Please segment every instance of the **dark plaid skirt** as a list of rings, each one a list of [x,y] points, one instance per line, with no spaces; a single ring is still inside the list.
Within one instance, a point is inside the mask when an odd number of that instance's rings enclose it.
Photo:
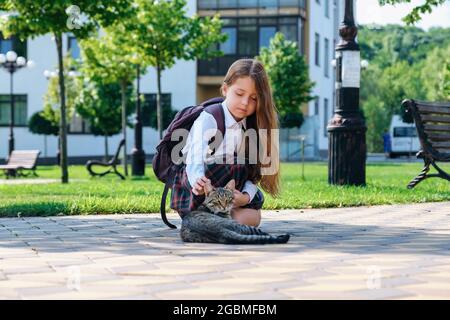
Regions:
[[[205,195],[197,195],[193,194],[186,174],[185,165],[183,165],[178,167],[174,177],[174,181],[171,194],[170,207],[182,216],[186,213],[196,209],[205,200]],[[210,164],[205,164],[205,176],[211,180],[211,184],[215,187],[223,187],[234,177],[236,184],[236,189],[242,191],[243,188],[248,176],[248,170],[245,164],[228,164],[224,163],[222,164],[212,163]],[[264,202],[264,197],[262,191],[258,188],[257,192],[251,202],[241,208],[261,209]]]

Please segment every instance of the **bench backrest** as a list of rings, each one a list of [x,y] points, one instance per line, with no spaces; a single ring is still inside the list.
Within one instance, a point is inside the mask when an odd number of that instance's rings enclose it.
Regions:
[[[450,161],[450,103],[434,103],[411,100],[404,100],[402,105],[406,110],[407,112],[411,112],[416,126],[419,138],[423,151],[432,155],[433,159],[444,161]]]
[[[36,165],[38,157],[41,151],[37,150],[13,150],[8,160],[7,164],[10,165],[16,165],[21,166],[25,168],[34,168]]]
[[[110,163],[117,163],[118,160],[120,155],[120,152],[125,143],[125,139],[122,139],[119,143],[118,147],[115,154],[111,160],[110,159]]]

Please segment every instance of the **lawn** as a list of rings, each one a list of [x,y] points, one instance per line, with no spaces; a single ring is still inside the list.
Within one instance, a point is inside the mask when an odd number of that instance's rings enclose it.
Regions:
[[[112,175],[102,178],[90,178],[84,166],[69,166],[69,175],[71,180],[69,184],[54,183],[37,185],[26,184],[12,185],[0,184],[0,216],[29,216],[95,214],[144,213],[159,212],[160,199],[164,185],[156,179],[149,164],[146,169],[146,176],[141,178],[133,178],[123,181]],[[450,201],[450,185],[448,181],[434,178],[423,181],[413,190],[406,189],[406,185],[421,169],[421,163],[375,164],[367,164],[367,187],[340,187],[327,185],[327,163],[305,163],[305,181],[301,177],[301,163],[283,163],[281,167],[282,180],[282,192],[280,198],[274,199],[267,194],[263,209],[288,209],[336,207],[419,202]],[[60,178],[60,169],[55,166],[40,166],[37,170],[40,178]],[[168,198],[166,210],[171,211]],[[450,170],[450,165],[443,166],[446,170]]]

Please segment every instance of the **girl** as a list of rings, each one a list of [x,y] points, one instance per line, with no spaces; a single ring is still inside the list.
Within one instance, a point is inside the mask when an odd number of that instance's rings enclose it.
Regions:
[[[264,202],[263,192],[256,186],[259,182],[259,186],[273,197],[279,196],[279,162],[278,141],[274,144],[270,143],[274,134],[273,129],[278,129],[278,119],[267,75],[263,66],[259,61],[252,59],[241,59],[234,62],[230,67],[220,89],[222,94],[225,98],[222,103],[226,128],[224,139],[215,151],[212,162],[205,159],[207,155],[208,142],[217,130],[217,123],[215,119],[210,113],[203,111],[193,124],[185,146],[181,152],[186,155],[187,162],[175,175],[170,207],[178,212],[182,218],[184,213],[196,209],[204,200],[204,190],[205,184],[209,183],[217,187],[223,187],[230,179],[235,179],[235,186],[233,206],[231,213],[232,218],[243,224],[259,226],[261,218],[261,209]],[[257,144],[257,159],[256,164],[236,163],[236,151],[246,148],[245,152],[248,152],[248,140],[243,143],[244,131],[250,128],[255,129],[258,141],[264,141]],[[262,170],[267,164],[260,159],[261,154],[270,159],[269,165],[272,169],[272,174],[263,174]],[[266,129],[266,135],[260,136],[260,129]],[[233,158],[232,164],[227,160]]]

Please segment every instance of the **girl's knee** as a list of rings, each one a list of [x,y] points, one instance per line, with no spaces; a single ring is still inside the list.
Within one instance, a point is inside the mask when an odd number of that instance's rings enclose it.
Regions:
[[[236,209],[232,209],[231,214],[232,218],[238,222],[242,224],[248,225],[251,226],[258,227],[261,221],[261,211],[260,209],[240,208],[234,208]]]

